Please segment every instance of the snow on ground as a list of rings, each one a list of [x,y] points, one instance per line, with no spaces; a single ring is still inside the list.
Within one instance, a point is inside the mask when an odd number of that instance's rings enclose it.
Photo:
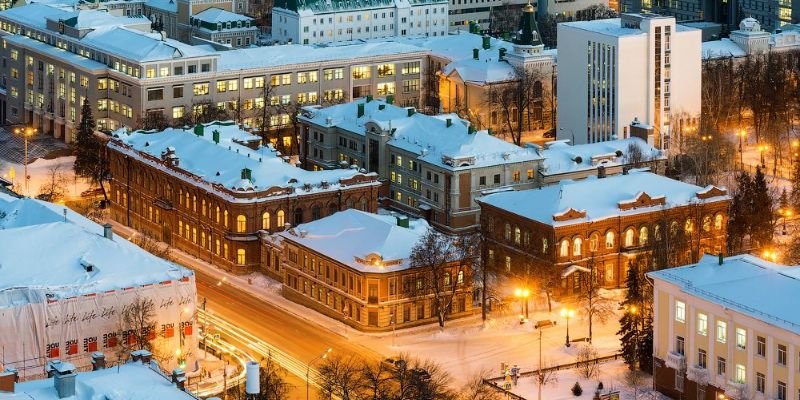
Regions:
[[[67,156],[50,159],[46,159],[40,158],[33,161],[28,164],[28,174],[30,178],[28,185],[28,194],[25,190],[24,177],[24,165],[13,163],[3,161],[0,167],[0,176],[13,181],[15,191],[21,194],[26,194],[31,197],[35,197],[42,191],[42,187],[49,184],[55,178],[63,188],[68,199],[72,199],[79,198],[81,193],[91,187],[84,179],[76,178],[73,168],[75,160],[75,156]],[[11,171],[13,167],[15,178],[11,179]]]

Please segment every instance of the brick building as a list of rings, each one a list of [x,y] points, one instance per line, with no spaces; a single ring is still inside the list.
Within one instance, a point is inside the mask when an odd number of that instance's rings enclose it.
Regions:
[[[644,268],[659,269],[695,261],[706,252],[718,253],[724,251],[729,201],[728,191],[712,186],[703,188],[647,172],[637,171],[605,178],[602,172],[598,178],[549,186],[539,189],[491,194],[478,200],[481,207],[482,230],[486,243],[487,262],[498,270],[526,279],[551,281],[552,292],[558,295],[573,295],[579,293],[591,271],[604,287],[618,287],[624,284],[628,265],[635,263]]]
[[[270,146],[261,146],[261,138],[240,130],[235,124],[218,122],[199,126],[189,130],[171,129],[156,133],[116,131],[108,145],[109,162],[112,176],[110,194],[112,218],[170,245],[237,273],[244,273],[256,269],[261,262],[259,233],[283,230],[287,226],[318,219],[344,209],[357,208],[367,211],[376,211],[378,184],[376,174],[368,174],[356,169],[343,169],[315,172],[302,170]]]
[[[424,267],[413,267],[409,259],[413,249],[430,227],[424,220],[409,221],[407,218],[373,214],[351,209],[273,235],[263,244],[275,254],[267,267],[271,275],[279,277],[284,283],[282,294],[287,298],[360,330],[381,331],[437,322],[437,314],[431,282],[432,270]],[[470,315],[472,309],[472,292],[471,265],[454,260],[442,274],[440,298],[451,301],[447,319]]]

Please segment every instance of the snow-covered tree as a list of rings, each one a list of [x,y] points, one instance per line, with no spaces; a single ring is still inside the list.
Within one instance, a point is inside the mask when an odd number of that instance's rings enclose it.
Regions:
[[[73,149],[76,159],[74,166],[74,170],[77,176],[86,178],[93,184],[99,185],[103,192],[104,198],[108,199],[103,183],[107,170],[106,161],[104,155],[104,145],[99,137],[95,135],[95,121],[92,114],[92,109],[88,99],[84,99],[81,110],[80,122],[73,145]]]
[[[635,259],[630,262],[626,279],[626,285],[627,291],[625,299],[621,304],[625,311],[620,320],[620,329],[617,333],[620,337],[622,356],[630,370],[639,369],[650,373],[652,366],[652,293],[650,288],[644,280],[643,272],[639,265],[639,260]],[[646,343],[649,337],[650,343]]]

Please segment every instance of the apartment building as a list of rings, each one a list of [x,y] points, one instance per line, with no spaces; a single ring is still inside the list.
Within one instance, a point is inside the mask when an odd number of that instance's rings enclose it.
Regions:
[[[212,7],[205,10],[191,17],[190,22],[192,29],[192,37],[193,41],[201,40],[228,45],[235,48],[248,47],[255,44],[259,33],[259,30],[255,23],[254,19],[244,15],[234,13],[220,8]]]
[[[461,232],[478,229],[480,208],[474,200],[486,191],[530,188],[536,186],[536,173],[542,158],[533,148],[522,148],[490,135],[487,131],[477,131],[466,121],[453,114],[431,116],[417,113],[414,107],[400,107],[393,104],[393,97],[385,99],[362,98],[353,102],[326,107],[306,107],[300,119],[304,144],[302,153],[308,169],[331,169],[346,166],[355,166],[377,174],[388,183],[387,206],[425,218],[435,227],[451,232]],[[404,75],[408,69],[400,69],[400,75]]]
[[[707,252],[719,253],[725,248],[726,228],[730,198],[725,190],[712,186],[703,188],[644,171],[635,170],[619,175],[605,177],[605,167],[600,166],[597,178],[562,183],[537,189],[494,193],[480,198],[482,235],[485,240],[487,263],[497,269],[525,280],[536,276],[541,281],[555,282],[552,292],[563,297],[579,294],[591,277],[610,289],[624,284],[627,269],[633,262],[640,267],[657,269],[680,265],[697,260],[699,256]]]
[[[654,288],[654,388],[669,397],[691,400],[734,399],[765,399],[790,400],[800,397],[800,319],[797,312],[797,299],[800,288],[800,268],[775,264],[750,255],[726,257],[709,255],[702,258],[696,264],[648,273]]]
[[[389,65],[396,70],[409,63],[417,63],[416,75],[424,72],[428,64],[422,63],[428,51],[419,47],[397,43],[363,43],[324,47],[295,45],[216,51],[204,46],[192,46],[150,31],[150,21],[137,17],[118,17],[96,10],[67,11],[36,3],[0,12],[0,26],[3,43],[2,54],[7,61],[2,73],[6,96],[6,122],[12,124],[30,124],[49,134],[72,141],[83,99],[89,99],[99,129],[109,131],[124,127],[138,127],[148,114],[163,114],[168,121],[192,122],[215,107],[251,127],[264,126],[266,130],[289,130],[281,138],[286,149],[294,147],[290,125],[293,105],[343,101],[371,94],[391,93],[385,88],[402,87],[400,75],[378,74],[377,67]],[[419,102],[421,88],[394,94],[399,103]],[[268,108],[268,120],[261,122],[264,107]]]
[[[653,128],[651,144],[660,149],[668,150],[672,142],[679,140],[671,133],[680,131],[677,126],[688,127],[697,126],[700,117],[701,47],[701,31],[675,24],[675,18],[649,14],[624,14],[618,19],[571,22],[558,24],[559,61],[558,66],[558,139],[574,139],[574,144],[591,143],[629,137],[628,127],[635,119]]]
[[[402,1],[398,0],[332,1],[319,0],[305,2],[280,0],[275,2],[272,11],[272,38],[280,43],[316,44],[343,41],[360,40],[399,36],[444,36],[448,31],[448,0],[420,0]]]
[[[262,145],[261,138],[244,131],[234,123],[199,124],[190,129],[170,129],[155,133],[122,129],[115,132],[107,147],[111,179],[109,191],[111,218],[154,238],[227,270],[237,273],[247,273],[258,269],[262,258],[259,242],[260,234],[279,231],[304,222],[316,220],[341,210],[353,208],[374,212],[377,208],[378,181],[376,175],[353,169],[341,169],[311,172],[298,168],[292,159],[279,153],[270,145]]]
[[[438,314],[433,301],[434,292],[431,286],[432,270],[424,268],[413,268],[410,259],[412,251],[430,227],[425,221],[387,215],[381,215],[350,209],[276,234],[263,242],[275,254],[274,263],[265,267],[271,275],[279,277],[283,282],[282,295],[289,299],[360,330],[371,331],[383,331],[437,322]],[[471,266],[459,260],[454,260],[441,273],[440,298],[451,302],[447,319],[471,315],[472,305],[472,287]]]

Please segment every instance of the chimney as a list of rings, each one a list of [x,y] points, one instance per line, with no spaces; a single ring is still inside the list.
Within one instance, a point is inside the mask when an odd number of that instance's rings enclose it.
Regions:
[[[92,371],[93,371],[105,369],[106,365],[105,359],[105,355],[101,352],[95,352],[91,354]]]
[[[220,138],[220,132],[216,129],[212,131],[212,137],[214,142],[218,144],[219,144]]]
[[[131,359],[135,362],[139,361],[143,364],[149,364],[152,359],[152,353],[146,350],[135,350],[130,352]]]
[[[452,120],[451,118],[447,118],[446,121],[446,127],[448,127],[452,126]]]
[[[409,218],[406,216],[396,216],[397,226],[407,228],[409,228]]]
[[[106,239],[113,240],[113,232],[111,224],[107,223],[103,225],[103,235]]]
[[[392,103],[393,105],[394,97],[393,95],[392,95],[387,95],[386,98],[386,103],[391,105]]]
[[[484,35],[482,38],[482,45],[483,49],[490,49],[491,45],[490,38],[488,35]]]
[[[199,136],[203,136],[204,134],[204,126],[201,124],[199,123],[195,125],[194,130],[195,135]]]
[[[175,383],[177,388],[182,391],[185,391],[186,378],[184,370],[180,368],[177,368],[172,371],[171,382]]]
[[[13,368],[7,368],[4,372],[0,373],[0,393],[6,392],[11,393],[15,393],[15,385],[19,379],[17,370]]]
[[[624,175],[628,175],[629,171],[630,168],[626,166],[624,168],[623,166],[622,173]]]
[[[384,110],[385,108],[385,104],[379,104],[378,109],[380,110]]]
[[[367,95],[366,97],[366,101],[367,103],[372,101],[373,100],[373,96],[371,95]]]
[[[246,374],[245,391],[248,398],[252,397],[260,393],[260,366],[258,362],[252,361],[248,361],[246,364]]]
[[[479,49],[475,48],[473,50],[473,59],[478,60],[479,58]]]
[[[62,362],[59,360],[52,360],[47,365],[47,369],[48,377],[54,377],[54,385],[59,399],[63,398],[75,396],[76,377],[74,364],[66,362]]]
[[[499,59],[502,60],[503,60],[505,55],[506,55],[507,49],[502,47],[500,48],[499,49]]]
[[[723,253],[721,251],[718,255],[718,265],[723,265],[724,261]]]
[[[358,106],[357,113],[357,117],[359,118],[363,116],[364,116],[364,110],[365,108],[364,103],[358,103],[357,106]]]
[[[252,177],[251,170],[247,168],[243,168],[241,171],[241,179],[244,179],[252,181]]]
[[[605,166],[601,165],[597,167],[597,175],[598,179],[601,179],[606,178],[606,170]]]
[[[411,107],[407,109],[407,116],[410,117],[414,115],[415,113],[415,108]]]

